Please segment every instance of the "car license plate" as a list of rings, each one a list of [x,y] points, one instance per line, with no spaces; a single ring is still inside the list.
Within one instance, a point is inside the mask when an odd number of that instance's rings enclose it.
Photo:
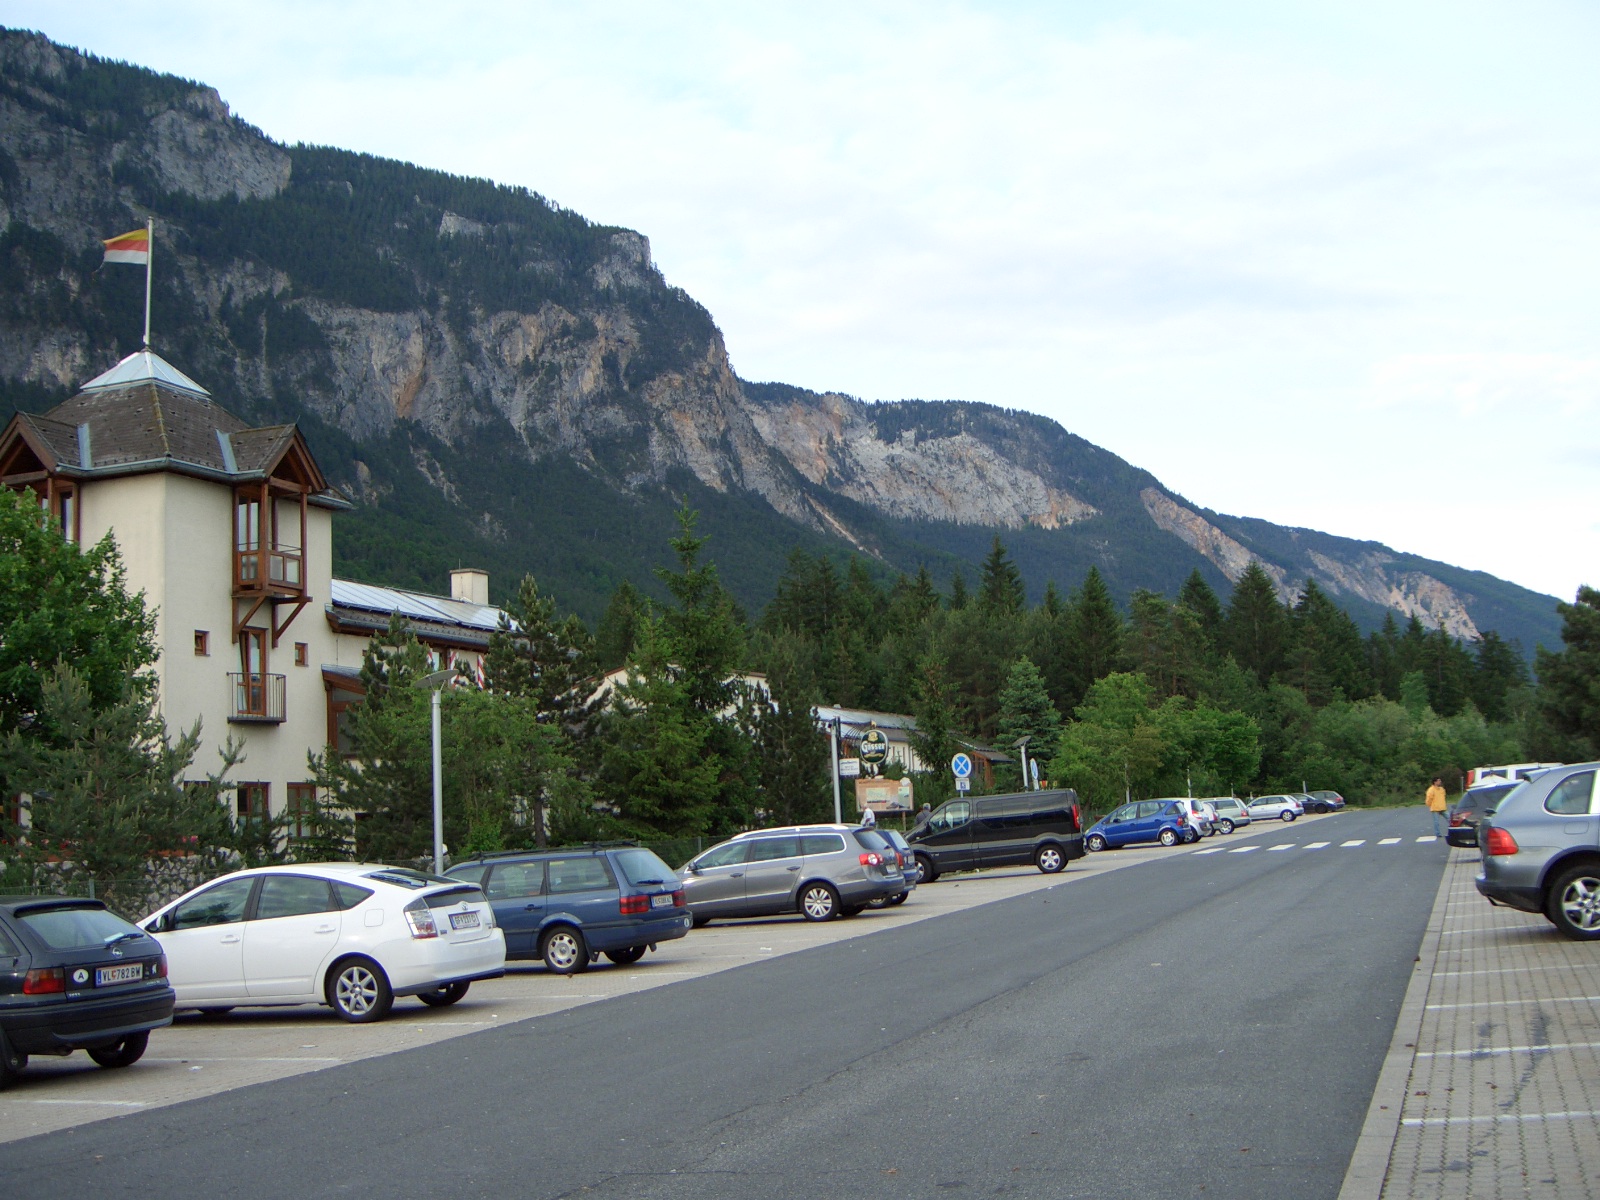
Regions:
[[[470,911],[466,912],[451,914],[450,919],[452,928],[458,930],[479,928],[480,924],[480,918],[477,912]]]
[[[95,981],[96,987],[142,980],[145,968],[141,962],[113,967],[105,967],[96,969]]]
[[[673,897],[669,894],[658,894],[651,897],[651,905],[655,908],[664,908],[673,906]]]

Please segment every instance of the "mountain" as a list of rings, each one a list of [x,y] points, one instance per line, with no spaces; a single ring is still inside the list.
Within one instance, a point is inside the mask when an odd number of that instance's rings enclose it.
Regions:
[[[533,193],[343,150],[275,143],[232,114],[213,88],[65,49],[34,33],[0,32],[0,412],[48,408],[136,346],[142,323],[143,273],[101,263],[101,238],[156,220],[153,345],[246,419],[300,421],[326,470],[359,504],[337,529],[338,570],[374,581],[437,589],[453,565],[485,566],[501,595],[525,570],[591,621],[623,578],[654,590],[649,566],[664,559],[677,504],[694,506],[727,583],[752,611],[768,600],[790,549],[869,556],[886,573],[928,565],[939,578],[974,567],[1000,535],[1038,596],[1049,581],[1068,591],[1096,564],[1119,596],[1143,586],[1170,594],[1196,566],[1220,589],[1259,559],[1287,597],[1312,576],[1369,628],[1389,609],[1467,638],[1490,627],[1526,646],[1560,644],[1553,599],[1498,579],[1362,542],[1205,511],[1165,488],[1154,477],[1037,415],[970,402],[876,403],[737,377],[713,317],[654,267],[646,237],[592,222]]]

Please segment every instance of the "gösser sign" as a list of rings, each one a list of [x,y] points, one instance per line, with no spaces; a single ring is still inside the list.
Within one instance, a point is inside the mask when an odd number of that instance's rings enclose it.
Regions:
[[[859,755],[861,761],[870,765],[877,765],[882,763],[888,758],[889,742],[883,731],[876,728],[870,728],[863,733],[860,740]]]

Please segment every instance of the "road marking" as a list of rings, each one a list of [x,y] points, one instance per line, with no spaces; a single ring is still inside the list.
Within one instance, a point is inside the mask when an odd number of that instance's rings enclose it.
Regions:
[[[1325,841],[1319,841],[1307,844],[1305,848],[1309,850],[1324,848],[1330,845],[1332,843]]]
[[[1474,1058],[1518,1054],[1534,1054],[1560,1050],[1589,1049],[1600,1048],[1600,1043],[1567,1043],[1536,1046],[1525,1046],[1457,1051],[1431,1052],[1419,1052],[1416,1057],[1421,1058]]]
[[[1295,848],[1295,844],[1291,843],[1287,843],[1270,846],[1266,848],[1269,852],[1276,851],[1289,850]]]
[[[1415,838],[1417,843],[1428,843],[1438,840],[1436,835],[1426,835]]]
[[[1365,839],[1356,839],[1354,840],[1349,840],[1341,843],[1341,848],[1357,847],[1365,844]]]
[[[1388,838],[1379,839],[1378,845],[1392,845],[1397,844],[1402,840],[1397,837],[1390,837]]]
[[[1227,847],[1215,847],[1193,852],[1197,855],[1208,855],[1223,852]]]
[[[1466,1117],[1408,1118],[1401,1121],[1401,1126],[1414,1127],[1434,1127],[1456,1125],[1515,1123],[1573,1120],[1590,1120],[1600,1117],[1600,1112],[1594,1111],[1518,1114]]]
[[[1579,969],[1577,964],[1557,964],[1555,965],[1533,965],[1514,968],[1494,968],[1466,971],[1454,971],[1436,972],[1434,977],[1438,978],[1458,976],[1468,976],[1494,974],[1521,974],[1532,971],[1565,970]]]
[[[308,1063],[317,1062],[340,1063],[346,1060],[332,1056],[258,1056],[188,1056],[180,1058],[148,1057],[142,1060],[148,1063],[182,1064],[193,1062],[205,1063],[222,1062],[239,1062],[256,1063],[279,1062]]]
[[[1560,1003],[1593,1003],[1600,1002],[1600,996],[1568,996],[1560,997],[1521,999],[1484,1000],[1474,1003],[1426,1005],[1429,1011],[1463,1009],[1529,1004]]]
[[[147,1106],[146,1102],[110,1100],[39,1099],[20,1097],[7,1099],[12,1102],[41,1105],[66,1106],[92,1105],[131,1108],[139,1108]]]
[[[1229,853],[1248,853],[1261,848],[1258,846],[1244,846],[1229,850]]]

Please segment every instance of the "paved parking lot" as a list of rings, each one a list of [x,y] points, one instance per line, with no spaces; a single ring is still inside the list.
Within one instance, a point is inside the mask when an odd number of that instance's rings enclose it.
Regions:
[[[572,1007],[716,972],[823,944],[846,940],[1040,889],[1068,887],[1075,881],[1176,854],[1232,849],[1258,834],[1282,832],[1280,822],[1262,822],[1227,837],[1218,836],[1192,848],[1133,847],[1087,856],[1056,875],[1043,875],[1031,866],[951,876],[916,890],[906,904],[820,924],[793,917],[712,923],[624,968],[603,959],[580,977],[553,976],[539,964],[512,964],[504,979],[475,983],[466,999],[447,1009],[431,1009],[412,999],[399,999],[389,1020],[371,1025],[346,1025],[324,1007],[240,1009],[216,1019],[181,1013],[173,1027],[155,1032],[144,1060],[127,1070],[101,1071],[81,1052],[64,1059],[34,1057],[24,1080],[0,1096],[0,1143],[11,1140],[441,1041],[497,1025],[533,1019]],[[1296,830],[1337,817],[1305,817],[1294,824]]]

